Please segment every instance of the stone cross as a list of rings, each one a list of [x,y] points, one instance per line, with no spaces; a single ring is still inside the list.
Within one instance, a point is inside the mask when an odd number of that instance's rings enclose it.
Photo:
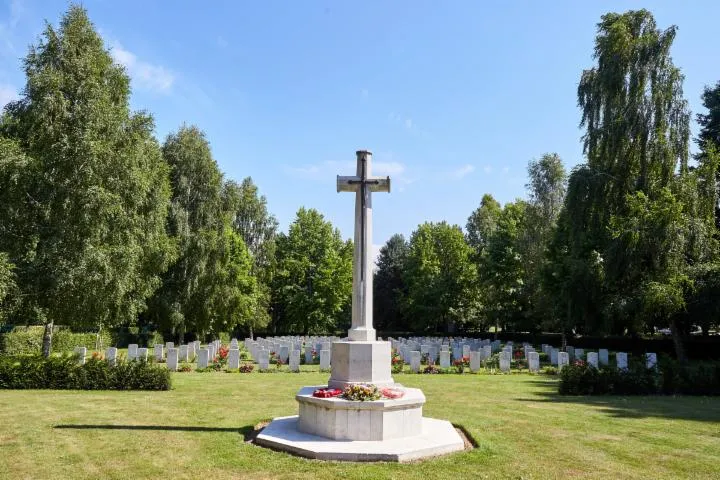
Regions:
[[[372,324],[373,314],[373,274],[371,253],[372,249],[372,192],[390,192],[390,177],[371,177],[371,164],[372,154],[368,151],[357,151],[357,172],[355,176],[337,176],[337,192],[356,192],[354,242],[352,307],[352,325],[348,333],[349,341],[376,341],[376,334]]]

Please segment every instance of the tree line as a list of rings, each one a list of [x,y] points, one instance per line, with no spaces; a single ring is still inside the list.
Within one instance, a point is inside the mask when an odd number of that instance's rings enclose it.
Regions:
[[[460,227],[442,223],[421,225],[408,241],[396,234],[381,250],[376,281],[376,320],[382,330],[437,332],[501,330],[523,332],[555,331],[568,335],[640,335],[667,328],[672,333],[678,357],[684,358],[681,337],[699,329],[705,334],[720,325],[720,264],[718,257],[718,226],[720,222],[718,153],[720,142],[720,83],[706,88],[701,98],[708,113],[699,114],[698,154],[690,156],[690,113],[682,90],[683,76],[669,54],[677,28],[658,29],[651,12],[642,10],[605,14],[597,26],[594,55],[596,65],[582,72],[577,92],[585,160],[568,174],[557,154],[547,154],[528,165],[528,197],[501,206],[489,193],[483,196],[478,208],[469,216],[464,237]],[[461,268],[471,263],[475,269]]]
[[[301,209],[287,234],[278,232],[278,224],[250,177],[239,183],[225,177],[219,169],[203,132],[195,126],[182,125],[161,143],[154,136],[154,123],[151,114],[129,110],[130,80],[123,67],[115,63],[83,7],[71,6],[57,28],[48,24],[37,44],[31,46],[23,64],[27,82],[19,100],[7,104],[0,120],[0,323],[45,325],[44,354],[49,354],[54,324],[97,330],[130,325],[156,329],[183,341],[187,333],[199,337],[240,328],[250,332],[268,327],[316,333],[332,330],[350,304],[352,248],[318,211]]]
[[[123,67],[115,63],[83,8],[72,5],[57,27],[49,25],[22,62],[27,80],[20,99],[7,105],[0,120],[0,323],[45,325],[44,351],[48,354],[54,323],[92,330],[135,325],[159,330],[180,340],[231,331],[312,334],[340,332],[349,326],[352,276],[352,244],[315,209],[300,208],[288,231],[283,233],[251,178],[237,182],[222,175],[202,130],[184,124],[161,141],[155,138],[153,116],[129,109],[130,80]],[[577,91],[585,161],[568,173],[558,155],[550,153],[528,163],[527,197],[503,205],[486,193],[464,228],[444,222],[420,224],[408,239],[396,234],[382,247],[375,272],[375,327],[382,331],[425,333],[477,333],[505,331],[640,335],[668,327],[682,356],[682,337],[699,327],[705,334],[717,327],[720,309],[720,265],[718,261],[720,106],[720,82],[702,93],[707,113],[698,115],[697,155],[690,156],[690,113],[682,91],[683,76],[669,55],[676,28],[659,29],[648,10],[605,14],[596,28],[595,66],[582,72]]]

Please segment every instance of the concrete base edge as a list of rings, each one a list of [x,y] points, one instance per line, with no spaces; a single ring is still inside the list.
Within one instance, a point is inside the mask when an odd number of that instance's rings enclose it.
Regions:
[[[287,452],[308,458],[324,460],[366,462],[380,461],[395,462],[406,462],[464,450],[464,442],[450,422],[431,418],[422,418],[422,434],[416,436],[380,441],[360,441],[334,440],[301,432],[297,428],[298,416],[277,417],[256,436],[255,444]]]

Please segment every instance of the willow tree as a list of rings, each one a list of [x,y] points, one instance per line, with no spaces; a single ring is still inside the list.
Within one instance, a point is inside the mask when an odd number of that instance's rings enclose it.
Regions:
[[[6,251],[14,265],[25,320],[42,322],[46,326],[42,353],[50,354],[53,321],[72,326],[100,327],[133,321],[145,308],[145,301],[160,284],[160,276],[173,256],[173,249],[164,229],[170,191],[167,166],[162,160],[159,147],[153,136],[154,125],[151,117],[144,113],[132,113],[129,108],[130,80],[122,66],[115,64],[83,8],[72,6],[62,19],[59,28],[47,25],[38,43],[32,47],[23,62],[27,81],[19,100],[7,105],[0,129],[5,139],[0,150],[3,167],[0,171],[0,251]]]
[[[569,224],[561,231],[570,235],[563,243],[571,262],[582,262],[586,267],[574,269],[582,276],[592,271],[595,279],[603,278],[601,297],[601,312],[583,312],[589,328],[598,331],[623,328],[633,332],[658,319],[670,320],[684,306],[681,300],[659,302],[660,298],[682,299],[687,283],[682,259],[687,225],[684,204],[683,189],[679,187],[688,170],[689,112],[682,90],[683,75],[671,60],[670,49],[676,33],[676,26],[661,31],[648,10],[604,14],[598,26],[594,55],[596,66],[582,73],[578,90],[578,103],[582,110],[583,144],[588,163],[574,171],[571,177],[564,221],[582,223],[583,230]],[[570,294],[567,299],[572,304],[576,299]],[[599,308],[594,302],[584,308]],[[580,234],[581,241],[571,236]],[[639,226],[640,217],[646,222]]]

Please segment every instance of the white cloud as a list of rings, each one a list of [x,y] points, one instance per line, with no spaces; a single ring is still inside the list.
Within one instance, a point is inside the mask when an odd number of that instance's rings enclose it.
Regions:
[[[476,169],[472,164],[467,164],[454,170],[450,172],[450,176],[457,179],[461,179],[471,173]]]
[[[503,173],[507,174],[509,171],[509,167],[504,167],[502,170]]]
[[[405,124],[405,128],[409,130],[412,129],[413,125],[412,119],[410,118],[406,118],[404,124]]]
[[[223,49],[228,47],[229,43],[228,42],[224,37],[220,36],[219,35],[216,39],[216,44],[217,42],[218,47],[223,48]]]
[[[405,170],[405,166],[399,162],[392,161],[390,162],[373,162],[372,166],[374,175],[401,175]]]
[[[10,85],[6,84],[0,84],[0,109],[4,107],[8,103],[15,100],[19,99],[19,94],[16,88]]]
[[[483,171],[487,174],[488,174],[492,173],[493,169],[493,167],[491,166],[485,166],[483,169]]]
[[[161,93],[168,93],[172,88],[175,78],[174,74],[161,65],[155,65],[138,59],[136,55],[124,48],[118,41],[112,42],[111,54],[115,61],[125,67],[128,73],[138,87],[143,89]]]

